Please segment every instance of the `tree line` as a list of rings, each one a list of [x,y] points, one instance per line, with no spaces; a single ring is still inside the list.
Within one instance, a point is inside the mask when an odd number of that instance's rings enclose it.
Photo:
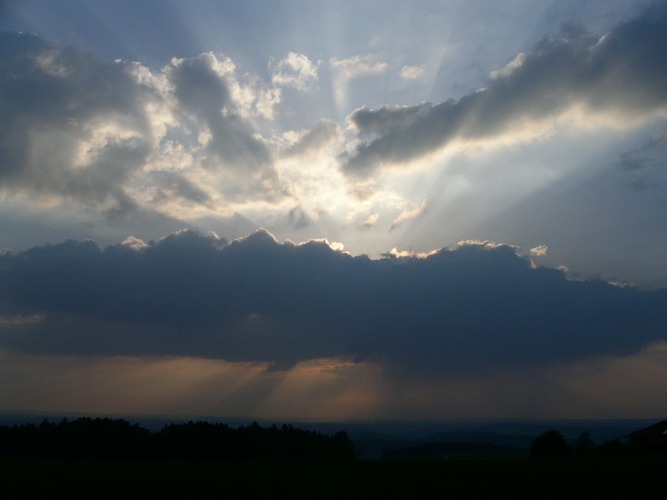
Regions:
[[[157,458],[180,459],[313,460],[352,460],[357,457],[354,445],[345,432],[341,431],[331,435],[295,428],[291,425],[273,426],[264,428],[255,422],[250,425],[234,428],[222,423],[194,422],[167,425],[156,433],[122,419],[92,418],[85,417],[70,421],[65,419],[58,423],[44,421],[40,424],[26,424],[0,427],[0,456],[8,456],[56,458]]]
[[[559,431],[555,430],[550,430],[543,433],[536,438],[532,444],[530,451],[531,456],[535,458],[559,458],[576,456],[577,457],[606,456],[625,456],[633,454],[632,448],[626,443],[621,442],[618,438],[598,445],[593,441],[589,433],[585,432],[579,435],[573,444],[569,443]]]

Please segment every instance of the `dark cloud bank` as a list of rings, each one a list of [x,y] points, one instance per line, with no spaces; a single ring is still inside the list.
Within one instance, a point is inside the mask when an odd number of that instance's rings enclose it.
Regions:
[[[449,100],[434,105],[429,103],[412,106],[384,107],[377,109],[360,108],[349,117],[357,131],[360,143],[352,153],[342,157],[342,168],[351,175],[364,175],[378,166],[407,162],[436,150],[457,139],[472,140],[488,138],[503,132],[524,126],[526,122],[552,119],[578,105],[587,113],[614,113],[631,119],[651,113],[667,104],[667,6],[663,2],[646,9],[639,17],[619,25],[604,35],[591,36],[575,28],[566,29],[558,36],[543,40],[532,52],[520,55],[493,76],[484,89],[470,94],[457,101]]]
[[[433,376],[507,366],[558,363],[591,356],[632,354],[653,342],[666,339],[667,292],[622,288],[599,281],[569,281],[560,271],[532,266],[529,260],[506,246],[467,245],[454,250],[444,249],[427,257],[370,259],[333,251],[326,243],[280,244],[263,230],[233,243],[185,230],[148,245],[114,245],[101,250],[94,242],[67,242],[0,256],[0,347],[34,353],[96,355],[191,355],[233,360],[269,361],[277,368],[287,368],[300,361],[322,357],[341,357],[379,362],[391,372]]]

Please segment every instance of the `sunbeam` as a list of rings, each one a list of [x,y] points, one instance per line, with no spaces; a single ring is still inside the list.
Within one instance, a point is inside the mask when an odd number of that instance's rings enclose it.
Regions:
[[[180,1],[29,0],[0,2],[0,404],[10,410],[175,413],[318,419],[642,416],[665,410],[660,366],[664,356],[667,273],[664,256],[667,189],[667,8],[664,1],[612,0],[419,1],[380,0]],[[643,387],[641,396],[611,394],[614,383]]]

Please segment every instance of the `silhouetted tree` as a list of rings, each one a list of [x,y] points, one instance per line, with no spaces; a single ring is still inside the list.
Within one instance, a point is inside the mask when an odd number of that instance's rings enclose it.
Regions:
[[[37,457],[105,458],[146,456],[149,450],[150,440],[150,432],[137,425],[133,425],[123,420],[81,418],[73,421],[64,420],[58,424],[52,423],[45,420],[38,426],[31,424],[0,428],[0,454]]]
[[[564,437],[558,430],[549,430],[537,437],[534,441],[531,447],[531,456],[537,458],[567,457],[571,455],[571,449]]]
[[[332,436],[294,428],[285,424],[280,430],[275,426],[265,429],[255,422],[248,426],[234,429],[220,423],[194,422],[167,425],[158,433],[152,434],[147,430],[123,420],[81,418],[73,421],[63,420],[59,425],[44,420],[38,427],[32,424],[11,427],[0,426],[0,455],[13,456],[75,458],[111,458],[156,457],[197,459],[326,460],[352,460],[356,458],[355,447],[345,432],[339,432]]]
[[[600,453],[604,456],[619,456],[628,455],[631,453],[631,449],[627,444],[623,443],[618,439],[613,439],[615,440],[608,441],[602,444],[600,448]]]
[[[595,451],[595,444],[588,432],[582,432],[578,437],[575,443],[575,454],[580,457],[592,455]]]

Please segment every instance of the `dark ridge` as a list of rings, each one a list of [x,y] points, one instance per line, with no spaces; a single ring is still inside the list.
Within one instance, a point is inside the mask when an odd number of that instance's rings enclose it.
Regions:
[[[233,428],[221,423],[195,422],[166,425],[160,432],[152,432],[136,424],[132,424],[122,419],[92,418],[85,417],[70,421],[64,418],[59,424],[44,420],[40,425],[28,424],[0,427],[0,456],[32,458],[156,458],[183,459],[268,460],[350,460],[357,458],[353,443],[343,431],[330,435],[300,429],[287,425],[263,428],[255,422],[248,426]]]
[[[381,458],[385,460],[440,460],[444,459],[481,458],[524,458],[529,454],[523,449],[510,446],[465,442],[450,442],[448,443],[427,443],[419,446],[405,447],[382,451]]]

